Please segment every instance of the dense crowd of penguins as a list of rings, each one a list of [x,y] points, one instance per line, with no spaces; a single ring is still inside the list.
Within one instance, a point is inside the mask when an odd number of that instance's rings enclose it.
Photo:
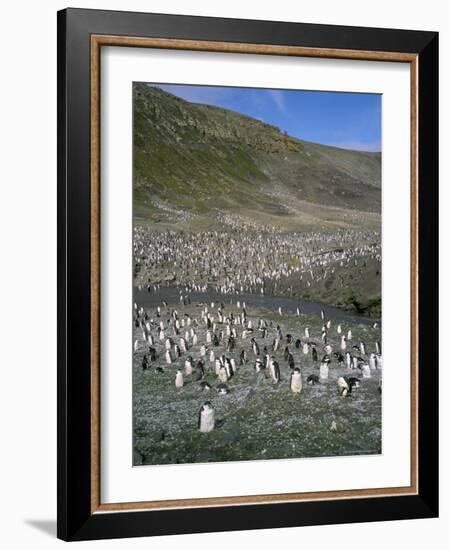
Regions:
[[[290,372],[289,389],[295,394],[301,394],[304,384],[311,385],[326,383],[334,366],[346,369],[347,375],[337,377],[337,390],[343,398],[351,396],[364,380],[372,377],[372,371],[382,368],[381,344],[376,340],[370,350],[364,341],[354,342],[351,329],[329,319],[321,311],[322,329],[313,334],[311,327],[302,322],[301,312],[297,308],[298,330],[294,333],[284,333],[279,323],[273,320],[249,316],[245,302],[236,301],[234,309],[223,303],[213,302],[201,305],[199,315],[195,316],[186,312],[180,313],[189,302],[189,296],[180,293],[180,306],[171,307],[165,302],[151,311],[134,303],[134,323],[135,331],[134,352],[141,368],[145,371],[152,369],[159,373],[169,370],[175,393],[183,387],[187,378],[198,384],[199,391],[212,392],[222,395],[229,393],[233,378],[238,369],[254,369],[255,376],[263,376],[267,382],[277,386],[281,379],[280,364]],[[211,432],[215,425],[213,404],[207,399],[198,413],[198,427],[201,432]],[[317,371],[304,379],[301,363],[307,360],[317,366]],[[284,314],[280,308],[278,312],[280,317]],[[381,394],[381,376],[378,390]],[[375,322],[373,328],[378,328]]]
[[[278,294],[284,280],[295,277],[308,287],[334,273],[337,267],[357,266],[363,271],[368,258],[381,261],[380,232],[369,230],[344,229],[333,232],[283,233],[272,228],[257,231],[247,227],[245,231],[236,226],[228,227],[226,231],[188,232],[169,230],[156,232],[145,226],[137,225],[134,231],[134,273],[136,285],[139,289],[151,289],[152,284],[181,284],[190,292],[203,292],[213,290],[225,295],[237,295],[241,293]]]

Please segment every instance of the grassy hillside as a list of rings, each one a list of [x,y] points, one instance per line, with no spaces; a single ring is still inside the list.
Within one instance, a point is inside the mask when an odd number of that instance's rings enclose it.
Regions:
[[[211,224],[211,212],[218,211],[238,215],[248,220],[286,228],[345,226],[360,225],[378,225],[381,205],[381,154],[351,151],[304,142],[282,133],[275,127],[255,119],[227,110],[210,106],[190,103],[161,90],[142,83],[134,83],[134,198],[135,216],[143,221],[194,225]]]

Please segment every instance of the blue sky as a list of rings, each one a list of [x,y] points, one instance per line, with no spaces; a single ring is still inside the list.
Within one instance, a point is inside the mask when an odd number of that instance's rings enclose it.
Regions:
[[[369,151],[381,151],[381,94],[366,94],[266,89],[155,84],[162,89],[189,101],[217,106],[233,110],[275,125],[292,136],[308,141],[350,149]]]

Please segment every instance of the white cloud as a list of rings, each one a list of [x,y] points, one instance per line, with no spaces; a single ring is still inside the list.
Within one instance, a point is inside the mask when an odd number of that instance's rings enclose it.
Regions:
[[[286,105],[285,105],[283,93],[279,90],[267,90],[267,92],[273,102],[279,110],[281,113],[286,114]]]

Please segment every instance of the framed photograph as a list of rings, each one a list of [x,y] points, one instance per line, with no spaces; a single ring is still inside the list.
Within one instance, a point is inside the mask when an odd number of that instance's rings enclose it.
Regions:
[[[429,32],[74,9],[58,12],[58,535],[64,541],[433,517],[438,515],[438,272],[438,34]]]

